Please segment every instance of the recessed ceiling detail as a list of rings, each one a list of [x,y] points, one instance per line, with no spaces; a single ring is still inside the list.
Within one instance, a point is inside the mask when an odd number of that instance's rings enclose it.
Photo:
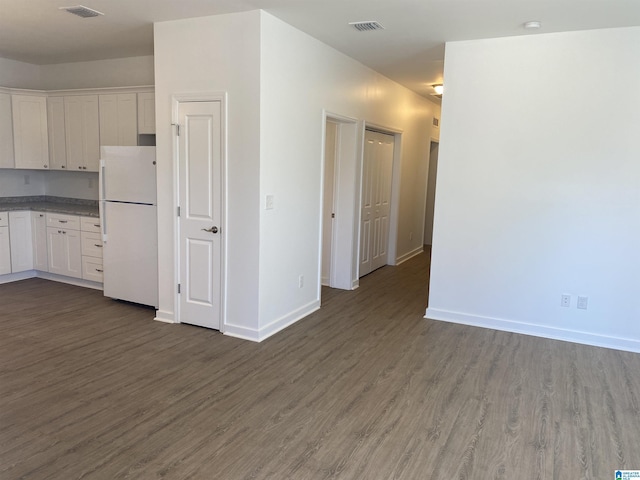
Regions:
[[[349,24],[359,31],[368,31],[381,30],[385,28],[378,22],[376,21],[362,21],[360,22],[349,22]]]
[[[89,18],[104,15],[104,13],[92,9],[81,5],[76,5],[78,6],[61,7],[58,9],[63,10],[80,17],[85,18]]]

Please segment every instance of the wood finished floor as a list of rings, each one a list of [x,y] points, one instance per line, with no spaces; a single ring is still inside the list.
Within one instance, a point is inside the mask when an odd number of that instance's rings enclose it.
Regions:
[[[398,267],[385,267],[362,279],[360,289],[352,292],[323,290],[323,309],[258,345],[188,325],[169,325],[152,321],[154,311],[102,298],[101,292],[35,279],[0,286],[0,479],[278,479],[613,479],[614,469],[640,469],[640,355],[423,319],[429,261],[425,253]]]

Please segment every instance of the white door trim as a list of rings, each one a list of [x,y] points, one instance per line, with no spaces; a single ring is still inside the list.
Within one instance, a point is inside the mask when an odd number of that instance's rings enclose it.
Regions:
[[[221,225],[227,226],[227,193],[228,182],[227,173],[228,169],[227,134],[228,127],[227,106],[227,92],[200,92],[198,93],[178,93],[171,96],[172,109],[171,114],[171,124],[175,126],[178,122],[179,103],[184,102],[210,102],[219,101],[221,108],[221,147],[222,157],[221,161],[222,189],[221,195],[222,203],[222,220]],[[173,210],[174,256],[174,283],[176,287],[174,292],[175,318],[176,323],[180,323],[180,301],[177,286],[180,282],[180,233],[177,212],[179,201],[179,184],[178,145],[175,127],[173,127],[172,138]],[[221,276],[220,295],[221,309],[220,332],[225,333],[227,316],[226,303],[227,267],[227,228],[221,228],[221,266],[222,272]]]
[[[320,206],[324,205],[324,186],[326,127],[327,120],[338,124],[337,144],[334,177],[334,211],[336,215],[332,237],[330,287],[335,288],[346,289],[350,290],[357,287],[357,258],[358,250],[354,227],[354,222],[358,221],[358,217],[355,211],[356,203],[356,196],[359,192],[357,168],[359,152],[358,139],[358,120],[350,117],[323,110],[322,115],[322,132],[321,165],[322,170],[320,190]],[[323,219],[321,214],[318,219],[320,228],[318,241],[320,255],[318,257],[318,299],[321,294],[323,228]]]

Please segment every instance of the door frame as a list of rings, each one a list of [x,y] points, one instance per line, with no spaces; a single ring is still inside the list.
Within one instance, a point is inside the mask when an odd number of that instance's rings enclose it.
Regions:
[[[323,110],[322,115],[321,171],[319,228],[318,283],[318,298],[321,298],[322,278],[323,230],[323,210],[325,190],[326,130],[327,121],[337,124],[336,147],[336,154],[334,170],[334,212],[336,216],[333,224],[329,283],[331,288],[350,290],[358,287],[357,266],[357,255],[358,251],[356,235],[354,224],[358,218],[355,193],[359,192],[358,181],[359,175],[357,168],[361,145],[359,145],[359,124],[357,119]]]
[[[171,123],[174,128],[172,135],[173,204],[174,260],[174,279],[176,287],[174,291],[175,323],[182,323],[180,317],[180,299],[177,286],[180,282],[180,222],[177,212],[179,204],[180,188],[180,183],[178,155],[178,137],[175,131],[175,127],[178,123],[178,115],[180,103],[195,102],[220,102],[221,112],[221,173],[222,178],[221,207],[221,227],[220,238],[221,242],[220,253],[221,276],[220,293],[220,332],[224,333],[226,329],[227,312],[226,308],[227,264],[227,223],[227,193],[228,181],[227,174],[228,168],[227,133],[228,129],[227,102],[227,92],[178,93],[171,96]]]
[[[384,134],[393,136],[394,140],[393,161],[391,186],[388,247],[387,261],[387,265],[397,265],[397,243],[399,219],[399,207],[401,179],[402,130],[365,121],[362,133],[362,153],[360,157],[359,174],[359,179],[360,187],[358,190],[357,204],[358,203],[357,235],[358,279],[359,277],[359,268],[361,229],[362,221],[362,177],[364,170],[364,145],[366,130],[370,130]]]

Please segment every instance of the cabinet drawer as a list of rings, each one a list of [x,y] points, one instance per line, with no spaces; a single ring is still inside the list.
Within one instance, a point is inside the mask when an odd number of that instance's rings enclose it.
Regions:
[[[80,229],[85,232],[89,232],[100,233],[100,219],[95,217],[80,217],[81,227]]]
[[[81,231],[81,248],[83,256],[88,256],[102,258],[102,247],[103,245],[100,233],[96,233]]]
[[[47,226],[52,227],[60,228],[64,228],[70,230],[80,230],[80,222],[78,216],[53,213],[46,213],[47,222]]]
[[[0,227],[8,227],[8,213],[6,212],[0,212]]]
[[[103,266],[102,259],[89,256],[82,256],[82,279],[103,283]]]

